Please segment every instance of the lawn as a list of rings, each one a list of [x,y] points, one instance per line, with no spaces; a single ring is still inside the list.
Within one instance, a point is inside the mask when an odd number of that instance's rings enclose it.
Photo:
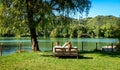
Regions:
[[[65,58],[61,57],[63,58],[54,57],[52,56],[52,52],[26,52],[22,53],[17,53],[7,56],[0,56],[0,70],[120,70],[120,55],[115,53],[99,53],[101,52],[97,53],[94,52],[90,53],[92,52],[86,53],[79,53],[79,57],[78,59],[74,58],[69,58],[71,57]]]

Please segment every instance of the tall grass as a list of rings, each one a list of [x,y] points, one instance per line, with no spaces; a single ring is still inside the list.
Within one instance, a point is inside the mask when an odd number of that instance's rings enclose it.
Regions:
[[[52,52],[26,52],[22,53],[17,53],[7,56],[0,56],[0,70],[120,70],[120,55],[113,54],[109,54],[95,53],[81,53],[79,54],[84,56],[82,57],[78,56],[80,57],[78,59],[74,58],[69,58],[71,57],[66,58],[62,58],[54,57],[52,56]]]

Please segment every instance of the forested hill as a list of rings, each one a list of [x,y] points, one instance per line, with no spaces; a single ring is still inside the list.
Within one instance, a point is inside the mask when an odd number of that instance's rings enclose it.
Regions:
[[[111,15],[109,16],[97,16],[93,18],[89,17],[90,18],[78,19],[80,20],[76,19],[73,19],[62,16],[60,16],[50,17],[48,21],[44,21],[43,24],[39,24],[37,27],[37,33],[38,37],[62,37],[67,38],[65,37],[70,38],[84,38],[82,37],[86,38],[84,37],[91,38],[99,38],[103,37],[108,38],[119,38],[120,36],[120,17],[111,16]],[[23,27],[20,31],[20,36],[27,36],[31,35],[29,33],[29,29],[28,29],[25,27]],[[7,30],[9,31],[5,34],[1,34],[1,36],[15,36],[16,34],[12,32],[10,31],[12,30]]]

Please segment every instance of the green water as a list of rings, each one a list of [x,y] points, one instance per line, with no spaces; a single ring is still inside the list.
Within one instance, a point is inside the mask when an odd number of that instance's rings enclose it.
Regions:
[[[119,39],[109,38],[98,38],[100,39],[96,38],[97,39],[89,38],[38,38],[39,47],[41,51],[52,51],[52,47],[53,47],[56,41],[59,41],[61,46],[66,42],[69,41],[73,44],[71,45],[78,47],[79,51],[80,51],[82,50],[82,46],[84,51],[91,51],[95,49],[96,47],[96,42],[97,44],[97,48],[100,49],[101,49],[102,46],[111,45],[111,44],[115,45],[115,44],[118,40]],[[3,37],[1,38],[0,39],[0,43],[2,44],[3,48],[2,52],[4,56],[5,55],[11,54],[17,51],[15,50],[18,50],[18,46],[20,42],[22,45],[22,50],[28,51],[32,51],[31,48],[31,41],[29,37],[24,37],[20,39],[17,39],[13,37]]]

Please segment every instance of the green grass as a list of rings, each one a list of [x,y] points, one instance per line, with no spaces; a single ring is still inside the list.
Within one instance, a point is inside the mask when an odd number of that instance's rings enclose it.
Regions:
[[[79,53],[84,56],[83,57],[81,56],[80,55],[78,59],[74,58],[62,58],[54,57],[52,56],[52,52],[33,52],[27,53],[29,52],[25,52],[23,53],[17,53],[7,56],[0,56],[0,70],[120,70],[120,56],[119,54],[105,53]]]

